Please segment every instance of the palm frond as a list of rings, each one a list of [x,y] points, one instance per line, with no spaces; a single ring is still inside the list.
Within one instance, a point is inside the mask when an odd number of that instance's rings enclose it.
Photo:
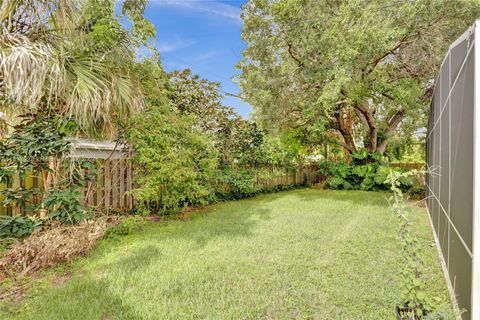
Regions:
[[[2,0],[0,6],[5,9],[0,16],[0,103],[11,109],[12,113],[35,109],[40,106],[49,108],[55,112],[75,118],[86,132],[102,132],[112,133],[115,122],[121,122],[143,106],[143,99],[138,81],[129,73],[125,63],[132,60],[132,47],[127,38],[115,48],[107,52],[99,53],[88,49],[88,43],[84,41],[85,33],[81,26],[82,21],[79,7],[84,1],[68,0]]]
[[[38,105],[39,102],[43,95],[43,89],[45,85],[48,72],[48,67],[49,61],[52,55],[52,49],[47,43],[35,43],[30,41],[27,37],[17,34],[13,35],[9,34],[3,34],[0,39],[0,76],[1,80],[0,87],[0,97],[4,100],[11,101],[12,105],[20,106]]]

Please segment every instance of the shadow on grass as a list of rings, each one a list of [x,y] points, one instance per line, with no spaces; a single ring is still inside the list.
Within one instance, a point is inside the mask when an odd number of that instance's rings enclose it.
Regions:
[[[66,319],[58,315],[68,315],[68,319],[74,320],[95,319],[103,320],[124,319],[130,319],[132,320],[143,319],[132,307],[125,303],[121,296],[113,293],[109,286],[108,282],[97,278],[90,274],[82,273],[82,275],[74,278],[67,283],[53,289],[46,288],[37,293],[36,300],[24,301],[3,305],[0,314],[0,319],[37,319],[35,320]],[[45,295],[41,293],[45,290]]]
[[[354,204],[360,206],[372,206],[384,208],[388,208],[388,198],[390,197],[389,193],[382,191],[370,191],[348,190],[311,189],[306,189],[301,191],[294,194],[300,201],[311,202],[309,201],[328,200],[332,200],[336,202],[341,202],[347,204]]]
[[[144,235],[141,237],[150,238],[156,238],[160,241],[166,238],[194,240],[199,248],[205,246],[208,242],[217,238],[226,237],[247,237],[252,235],[252,231],[258,223],[272,218],[272,209],[266,205],[282,196],[271,197],[264,195],[258,197],[231,202],[221,203],[213,205],[206,209],[189,215],[187,219],[183,220],[175,220],[164,222],[150,223],[144,229]]]
[[[164,222],[150,223],[142,232],[141,237],[150,239],[155,238],[161,241],[167,239],[183,239],[196,242],[197,249],[201,249],[210,241],[223,237],[250,237],[252,232],[259,223],[273,218],[275,206],[270,205],[276,201],[282,201],[283,198],[292,197],[292,201],[298,201],[298,207],[302,208],[302,203],[315,201],[322,206],[322,200],[332,201],[349,205],[361,207],[365,206],[388,209],[388,193],[384,192],[349,191],[310,189],[299,189],[299,190],[260,195],[256,197],[241,200],[215,204],[203,210],[190,214],[186,220],[175,220]]]

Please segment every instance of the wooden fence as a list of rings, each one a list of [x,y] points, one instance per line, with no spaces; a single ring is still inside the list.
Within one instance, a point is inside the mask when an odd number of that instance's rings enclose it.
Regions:
[[[97,159],[91,160],[94,165],[93,169],[85,170],[84,174],[89,174],[92,178],[85,187],[80,189],[81,197],[81,203],[90,207],[97,211],[108,210],[127,211],[133,208],[135,204],[134,199],[130,192],[133,187],[134,170],[129,159]],[[313,165],[299,167],[295,170],[289,170],[273,167],[269,168],[269,173],[266,178],[257,175],[257,184],[262,188],[272,188],[281,185],[298,185],[303,184],[308,186],[313,185],[322,181],[324,177],[320,176],[318,172],[318,166]],[[41,176],[29,175],[24,180],[17,177],[11,185],[0,184],[0,189],[22,187],[26,189],[37,188],[43,190],[43,182]],[[15,215],[23,213],[23,209],[18,205],[5,207],[0,204],[0,215]],[[408,169],[422,169],[425,164],[417,163],[412,164],[404,163],[391,163],[390,166]],[[28,204],[38,204],[42,200],[37,196],[32,196]],[[228,191],[229,187],[225,185],[225,191]],[[0,197],[0,203],[4,200]]]
[[[107,209],[112,210],[125,211],[133,207],[133,198],[129,192],[132,190],[133,182],[133,170],[130,161],[126,159],[117,159],[111,160],[95,159],[93,168],[84,171],[84,174],[89,174],[91,178],[84,188],[80,188],[81,199],[80,202],[96,210],[103,210]],[[25,178],[15,177],[10,185],[0,184],[0,191],[9,188],[16,188],[21,187],[27,189],[34,189],[44,190],[42,175],[27,174]],[[15,215],[23,213],[24,209],[18,205],[6,206],[0,205],[0,215]],[[37,196],[33,195],[27,201],[27,205],[32,205],[39,204],[42,200]],[[0,195],[0,197],[0,203],[4,201]]]
[[[298,185],[302,184],[307,185],[312,185],[316,183],[320,182],[320,177],[318,173],[318,166],[313,165],[299,167],[295,170],[287,170],[273,167],[269,168],[269,177],[264,179],[260,177],[257,177],[257,183],[263,188],[271,188],[282,185]]]
[[[96,167],[92,171],[87,173],[93,173],[93,177],[80,192],[82,196],[82,204],[87,205],[97,210],[101,210],[108,209],[112,210],[125,211],[133,208],[134,200],[130,192],[133,186],[133,170],[131,162],[127,159],[120,159],[110,160],[96,159]]]
[[[84,174],[90,176],[91,178],[84,188],[80,188],[81,198],[81,203],[90,207],[97,211],[107,210],[128,211],[134,207],[134,199],[130,192],[133,187],[134,170],[131,163],[128,159],[97,159],[91,160],[94,165],[92,169],[84,170]],[[295,185],[302,184],[311,185],[320,181],[317,171],[317,166],[305,166],[293,171],[277,168],[269,168],[270,173],[268,178],[257,177],[257,184],[263,188],[270,188],[281,185]],[[31,174],[23,178],[16,177],[11,185],[0,184],[0,189],[22,187],[26,189],[37,188],[43,191],[43,181],[41,176]],[[21,206],[15,205],[7,207],[0,205],[0,215],[16,215],[21,214],[25,211]],[[42,200],[37,196],[32,196],[28,201],[27,205],[34,204],[39,204]],[[0,196],[0,203],[4,200]]]

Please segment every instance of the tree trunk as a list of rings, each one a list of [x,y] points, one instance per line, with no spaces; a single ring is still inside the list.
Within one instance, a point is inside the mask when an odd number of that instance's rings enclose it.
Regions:
[[[389,120],[387,128],[385,132],[383,141],[379,144],[376,151],[382,154],[384,153],[387,146],[393,136],[399,125],[405,116],[405,111],[402,107],[402,109],[398,110]]]
[[[383,155],[388,144],[398,128],[398,127],[405,116],[405,110],[402,108],[395,113],[389,120],[381,142],[378,136],[379,131],[373,111],[365,103],[362,105],[358,104],[354,106],[354,110],[362,125],[366,127],[368,133],[365,140],[365,146],[369,152],[377,152]],[[348,153],[353,153],[356,149],[353,131],[353,127],[349,118],[345,111],[339,110],[334,114],[337,127],[343,138],[344,143],[339,142],[339,144],[345,148]]]
[[[355,105],[355,109],[358,116],[360,113],[363,117],[363,122],[367,125],[369,133],[368,134],[366,147],[368,148],[369,152],[376,152],[377,150],[378,128],[375,121],[372,111],[368,107],[366,102],[362,105]]]
[[[341,133],[344,140],[344,144],[340,143],[347,151],[349,153],[353,153],[356,149],[355,142],[354,140],[352,126],[348,126],[348,124],[344,116],[341,112],[342,111],[339,111],[335,113],[335,119],[338,126],[338,129],[340,133]]]

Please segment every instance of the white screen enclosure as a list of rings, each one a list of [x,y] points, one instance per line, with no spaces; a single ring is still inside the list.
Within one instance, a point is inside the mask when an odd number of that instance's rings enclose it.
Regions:
[[[478,21],[451,45],[439,72],[431,105],[426,144],[428,169],[427,178],[427,201],[429,212],[448,272],[448,276],[460,308],[466,310],[462,315],[463,319],[480,320],[480,36],[479,21]]]

